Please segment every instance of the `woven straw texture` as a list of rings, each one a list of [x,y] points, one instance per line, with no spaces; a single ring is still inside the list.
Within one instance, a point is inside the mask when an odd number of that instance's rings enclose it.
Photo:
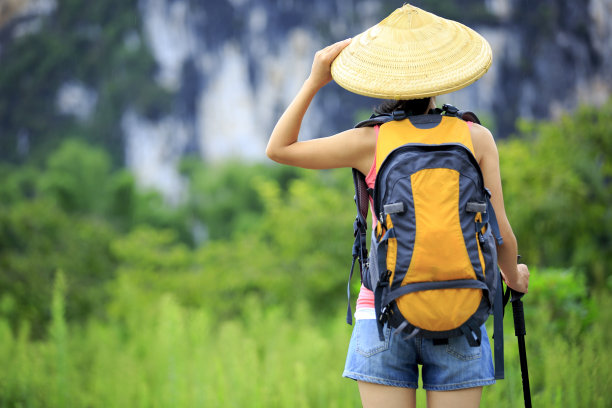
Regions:
[[[352,42],[342,51],[332,64],[331,70],[332,76],[338,84],[349,91],[370,97],[386,99],[416,99],[449,93],[468,86],[486,73],[492,63],[492,51],[487,41],[473,30],[460,23],[440,17],[407,4],[394,12],[381,22],[353,38]]]

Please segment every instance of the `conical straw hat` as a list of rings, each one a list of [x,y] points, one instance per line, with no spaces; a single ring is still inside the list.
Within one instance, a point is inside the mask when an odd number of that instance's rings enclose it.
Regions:
[[[352,42],[340,53],[331,66],[332,77],[342,87],[352,92],[370,97],[386,99],[416,99],[449,93],[465,87],[474,82],[488,70],[492,61],[492,52],[489,44],[484,38],[473,30],[460,23],[440,17],[407,4],[394,12],[378,24],[353,38]]]

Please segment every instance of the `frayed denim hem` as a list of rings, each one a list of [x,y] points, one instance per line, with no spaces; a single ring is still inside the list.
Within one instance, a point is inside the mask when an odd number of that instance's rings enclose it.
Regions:
[[[492,385],[496,383],[495,379],[484,379],[482,380],[470,381],[452,384],[437,385],[423,384],[423,389],[430,391],[450,391],[462,389],[479,387],[484,386]]]
[[[392,380],[376,377],[369,376],[357,373],[346,371],[343,372],[343,377],[359,381],[390,386],[406,388],[418,389],[418,384],[411,382],[400,381],[396,380]]]

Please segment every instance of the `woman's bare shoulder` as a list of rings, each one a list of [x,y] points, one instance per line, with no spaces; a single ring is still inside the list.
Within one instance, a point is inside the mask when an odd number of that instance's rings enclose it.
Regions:
[[[374,127],[353,128],[346,132],[350,132],[350,138],[357,147],[358,154],[356,154],[357,158],[354,167],[367,174],[374,158],[377,140],[377,135],[378,129]]]
[[[478,159],[479,163],[485,155],[497,154],[497,149],[495,141],[491,131],[487,128],[481,125],[474,123],[470,128],[471,135],[473,144],[477,159]]]
[[[471,127],[470,128],[471,134],[473,138],[475,137],[476,138],[480,141],[489,142],[494,142],[493,136],[490,130],[484,126],[476,123],[473,123]]]

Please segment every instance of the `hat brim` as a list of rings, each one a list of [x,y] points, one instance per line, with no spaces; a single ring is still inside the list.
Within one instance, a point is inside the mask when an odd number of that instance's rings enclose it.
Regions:
[[[492,62],[492,53],[490,45],[481,35],[463,24],[440,17],[406,4],[381,22],[353,38],[352,42],[339,54],[332,64],[331,73],[334,80],[345,89],[358,94],[381,99],[417,99],[449,93],[463,88],[474,82],[487,72]]]

